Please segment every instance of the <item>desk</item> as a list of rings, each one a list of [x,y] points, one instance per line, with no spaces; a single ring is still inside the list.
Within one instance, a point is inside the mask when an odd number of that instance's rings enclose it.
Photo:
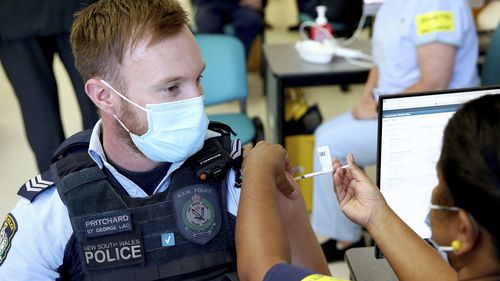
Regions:
[[[301,60],[294,47],[295,43],[287,43],[285,44],[267,44],[263,46],[266,70],[265,83],[265,89],[267,97],[267,110],[268,122],[271,135],[268,139],[271,143],[275,143],[284,144],[284,137],[283,133],[284,123],[284,90],[288,87],[298,87],[343,84],[365,83],[370,69],[366,67],[355,66],[349,63],[344,59],[336,56],[330,64],[315,64],[306,62]],[[349,47],[361,50],[366,53],[370,53],[371,46],[369,41],[363,40],[358,40]]]
[[[352,248],[346,251],[345,256],[345,260],[349,268],[352,280],[355,281],[397,281],[398,279],[388,263],[386,259],[375,259],[374,247],[362,247],[360,248]]]

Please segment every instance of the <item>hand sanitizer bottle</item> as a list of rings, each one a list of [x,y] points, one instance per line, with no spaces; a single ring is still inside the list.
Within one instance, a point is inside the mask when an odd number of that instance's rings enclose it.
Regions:
[[[328,38],[324,31],[320,30],[314,27],[318,26],[322,27],[325,31],[328,31],[331,35],[333,32],[333,30],[326,17],[326,13],[327,7],[322,5],[316,7],[317,14],[317,18],[315,19],[315,26],[312,27],[310,33],[312,41],[313,40],[321,42],[326,39],[328,39]]]

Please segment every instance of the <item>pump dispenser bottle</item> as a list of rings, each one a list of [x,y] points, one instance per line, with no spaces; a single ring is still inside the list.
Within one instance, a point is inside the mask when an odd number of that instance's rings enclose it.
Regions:
[[[321,30],[315,27],[318,26],[322,27],[325,31],[328,31],[331,35],[333,32],[333,30],[326,17],[326,13],[327,7],[322,5],[316,7],[317,14],[317,18],[315,20],[315,26],[311,27],[310,36],[311,34],[311,39],[317,41],[321,42],[326,39],[328,39],[326,34]]]

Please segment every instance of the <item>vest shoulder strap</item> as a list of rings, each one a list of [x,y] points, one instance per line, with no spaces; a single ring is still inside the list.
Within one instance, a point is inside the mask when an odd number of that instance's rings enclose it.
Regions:
[[[216,138],[222,147],[230,156],[233,160],[231,166],[237,171],[241,170],[242,160],[242,144],[240,139],[231,139],[231,135],[236,137],[236,134],[231,127],[223,123],[218,122],[214,121],[210,121],[208,129],[221,134],[221,137]]]
[[[17,192],[18,195],[32,202],[36,199],[36,197],[46,190],[50,189],[50,187],[54,186],[55,178],[50,168],[49,169],[25,182]],[[53,155],[51,161],[54,165],[59,160],[63,158],[70,152],[80,152],[87,151],[91,133],[91,130],[85,130],[75,134],[67,139],[61,144]],[[83,161],[86,155],[82,155],[78,157]],[[85,162],[89,163],[86,159]]]
[[[210,121],[208,127],[208,129],[216,132],[221,134],[223,136],[229,136],[231,135],[236,136],[236,134],[232,129],[230,126],[220,122],[214,121]]]
[[[68,138],[58,147],[56,151],[53,155],[51,161],[53,163],[60,159],[64,157],[69,153],[74,151],[87,150],[90,141],[90,137],[93,131],[89,129],[87,130],[81,131],[75,134]]]

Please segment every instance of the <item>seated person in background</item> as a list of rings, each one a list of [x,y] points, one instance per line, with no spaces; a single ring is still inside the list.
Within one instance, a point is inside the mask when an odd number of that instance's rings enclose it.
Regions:
[[[101,118],[92,131],[81,132],[65,141],[53,158],[51,169],[25,183],[18,194],[23,197],[5,220],[0,229],[0,280],[122,280],[220,280],[228,274],[235,275],[236,263],[234,228],[239,197],[233,159],[242,153],[238,141],[230,141],[228,126],[210,124],[204,110],[203,95],[200,81],[205,65],[193,35],[187,25],[187,14],[176,0],[101,0],[84,9],[76,16],[71,33],[71,41],[77,68],[86,80],[85,89],[88,96],[99,109]],[[198,177],[206,162],[221,165],[217,176]]]
[[[379,190],[355,163],[352,155],[348,156],[349,172],[337,168],[341,165],[338,160],[333,164],[336,171],[334,177],[335,191],[342,211],[352,220],[368,230],[385,256],[398,277],[403,280],[500,280],[500,223],[491,215],[500,210],[500,95],[488,95],[467,103],[452,117],[445,128],[441,154],[436,168],[438,173],[439,181],[432,194],[428,216],[434,242],[441,247],[451,245],[452,250],[447,253],[448,264],[425,242],[402,221],[388,206]]]
[[[359,163],[362,167],[375,164],[376,159],[377,129],[377,101],[379,95],[477,86],[479,82],[477,71],[478,44],[476,32],[469,5],[465,0],[386,0],[380,9],[376,18],[372,43],[373,49],[374,64],[364,88],[361,101],[348,112],[322,124],[315,132],[315,147],[328,145],[332,156],[344,163],[347,152],[353,152],[357,157]],[[316,232],[332,238],[322,245],[328,261],[341,260],[346,249],[353,246],[362,246],[362,230],[358,225],[354,224],[343,215],[333,195],[325,186],[332,186],[332,178],[327,175],[314,178],[312,218],[313,227]],[[318,157],[314,154],[314,170],[321,170]]]
[[[195,13],[194,18],[196,25],[197,33],[224,33],[224,26],[229,24],[234,28],[235,36],[241,40],[244,46],[247,55],[256,36],[262,31],[264,26],[263,19],[263,0],[192,0],[193,7]]]
[[[356,164],[351,153],[347,156],[348,169],[344,170],[338,160],[334,160],[334,174],[335,192],[342,210],[348,217],[368,230],[400,280],[438,280],[442,281],[470,280],[495,281],[500,280],[500,227],[493,215],[500,207],[500,95],[489,95],[466,103],[450,120],[445,130],[441,154],[437,167],[439,182],[432,194],[429,216],[432,238],[443,252],[443,246],[448,246],[447,261],[398,217],[387,204],[379,190]],[[252,199],[267,200],[269,207],[278,205],[277,186],[290,193],[283,179],[286,172],[286,153],[279,146],[267,146],[260,150],[251,151],[245,157],[254,161],[247,171],[267,179],[259,182],[250,181],[244,182],[237,226],[238,269],[242,277],[253,272],[266,275],[267,280],[301,280],[312,273],[309,269],[302,269],[281,263],[289,260],[288,244],[296,242],[283,234],[283,218],[277,210],[266,213],[253,210],[250,203],[242,203]],[[241,233],[240,229],[248,230],[252,227],[262,227],[259,231],[282,235],[278,236],[259,235],[255,232],[253,238]],[[295,206],[299,204],[293,193],[279,202],[281,206]],[[310,259],[319,258],[322,263],[321,257],[311,255]],[[246,243],[252,243],[258,247],[250,247]],[[306,230],[309,226],[302,221]]]
[[[311,269],[301,276],[307,276],[318,272],[329,275],[329,269],[318,242],[309,222],[306,206],[300,190],[290,174],[292,169],[285,150],[280,145],[271,145],[265,142],[260,142],[252,149],[247,144],[244,148],[243,174],[244,175],[239,207],[236,234],[239,275],[241,281],[252,280],[266,281],[277,280],[303,280],[301,279],[290,279],[287,271],[294,267],[289,264]],[[278,191],[278,186],[283,192]]]

